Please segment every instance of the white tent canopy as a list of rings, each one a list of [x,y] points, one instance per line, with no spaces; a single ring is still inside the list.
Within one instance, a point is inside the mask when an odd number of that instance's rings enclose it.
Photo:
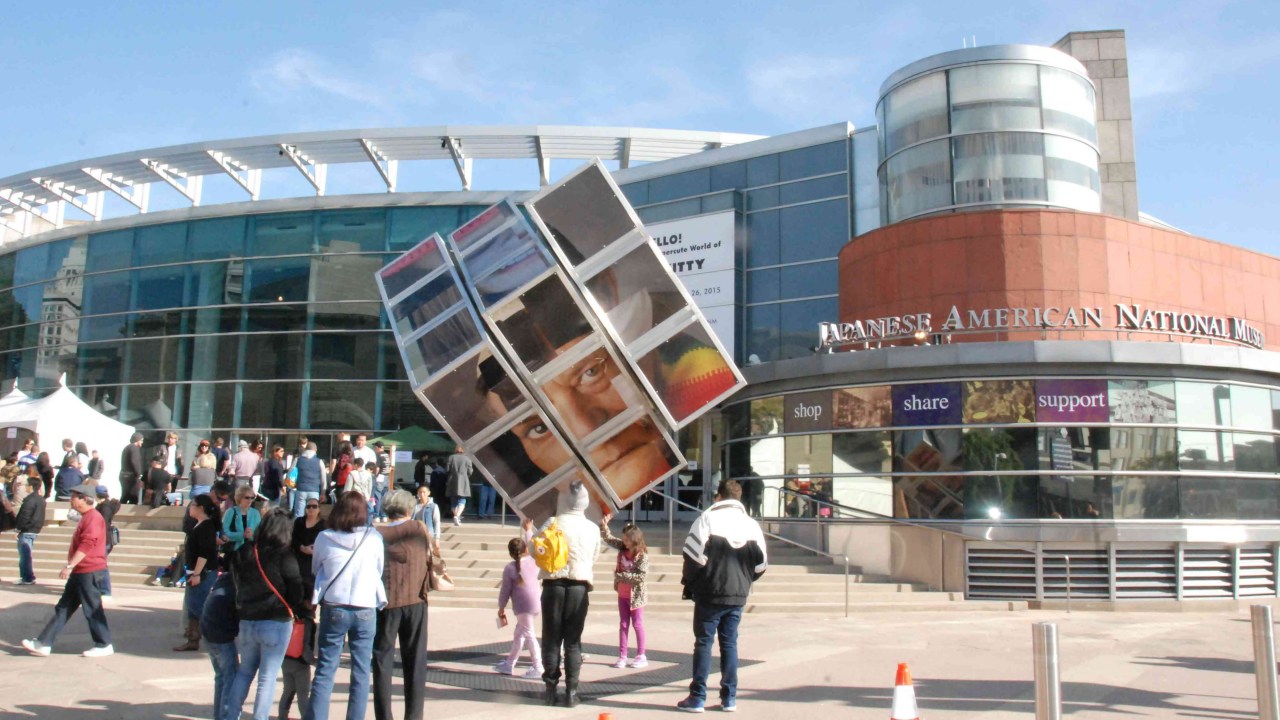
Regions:
[[[113,497],[120,497],[118,457],[135,431],[133,427],[104,416],[85,403],[66,387],[64,374],[59,388],[47,397],[30,400],[16,388],[0,400],[0,427],[21,427],[37,432],[40,449],[50,452],[51,461],[57,464],[61,458],[61,442],[66,437],[78,442],[83,441],[90,450],[97,450],[105,465],[100,482],[110,490]]]

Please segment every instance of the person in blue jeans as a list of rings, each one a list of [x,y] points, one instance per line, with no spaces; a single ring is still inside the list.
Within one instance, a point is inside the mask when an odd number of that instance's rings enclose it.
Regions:
[[[684,544],[682,578],[683,598],[694,600],[694,629],[695,639],[692,663],[693,676],[689,696],[677,703],[677,708],[687,712],[702,713],[705,707],[713,641],[719,639],[721,679],[720,696],[722,710],[729,712],[736,710],[738,671],[737,637],[742,611],[754,583],[767,570],[767,557],[763,534],[757,522],[749,516],[741,502],[742,488],[736,480],[722,480],[719,485],[714,503],[694,523]]]
[[[236,604],[240,621],[235,645],[241,657],[227,707],[230,718],[238,717],[255,676],[257,685],[253,709],[253,720],[270,720],[275,687],[292,633],[294,617],[305,612],[303,583],[296,558],[290,546],[293,521],[288,513],[276,507],[266,512],[253,539],[244,543],[236,554],[234,562],[237,585]]]
[[[313,604],[320,607],[315,673],[312,685],[310,704],[302,720],[327,720],[332,693],[344,641],[349,644],[351,667],[346,720],[364,720],[369,699],[372,657],[376,631],[377,610],[387,606],[387,596],[383,582],[384,546],[381,534],[367,525],[367,501],[359,492],[349,491],[340,496],[328,520],[329,528],[321,533],[313,546],[312,567],[315,578]]]
[[[45,518],[46,506],[45,498],[37,491],[31,491],[27,478],[19,476],[13,482],[14,501],[19,504],[17,508],[1,491],[0,502],[6,512],[14,516],[14,526],[17,533],[17,546],[19,561],[19,585],[33,585],[37,581],[34,574],[33,555],[35,541],[42,530]]]
[[[294,466],[296,470],[295,487],[293,494],[293,511],[295,519],[305,516],[305,511],[308,499],[319,500],[321,494],[323,481],[323,463],[316,455],[317,447],[314,442],[309,442],[306,448],[296,460]]]
[[[479,517],[484,518],[488,518],[494,514],[494,507],[496,496],[496,492],[493,486],[486,481],[480,482],[479,497],[479,502],[477,510]]]
[[[233,576],[230,572],[221,572],[214,580],[200,618],[200,632],[214,670],[214,707],[213,720],[238,720],[240,712],[230,713],[228,708],[239,666],[238,655],[235,642],[239,631],[239,620],[236,608],[236,593]]]

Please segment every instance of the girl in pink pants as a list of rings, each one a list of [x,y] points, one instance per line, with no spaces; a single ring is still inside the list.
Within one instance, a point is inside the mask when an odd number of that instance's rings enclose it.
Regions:
[[[507,547],[513,561],[504,568],[500,590],[498,616],[501,625],[507,625],[506,606],[510,598],[516,617],[512,648],[506,658],[495,666],[495,672],[512,675],[522,650],[528,648],[530,667],[522,677],[526,679],[540,679],[543,673],[539,644],[534,630],[535,621],[541,610],[537,566],[527,552],[527,541],[521,538],[512,538]]]
[[[646,639],[643,621],[643,608],[647,601],[646,578],[648,566],[647,549],[642,530],[630,523],[624,527],[621,539],[613,536],[607,525],[612,516],[606,515],[601,521],[601,535],[603,542],[620,551],[615,569],[614,586],[618,594],[619,622],[619,658],[612,666],[620,669],[625,667],[642,668],[648,665],[646,655]],[[637,648],[635,659],[628,663],[629,632],[632,628],[635,632]]]

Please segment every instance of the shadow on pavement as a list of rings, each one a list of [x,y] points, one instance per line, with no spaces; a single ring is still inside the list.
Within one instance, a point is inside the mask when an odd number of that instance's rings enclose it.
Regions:
[[[170,647],[183,639],[178,624],[181,611],[169,608],[151,608],[134,605],[112,605],[106,606],[107,623],[112,632],[112,640],[117,652],[138,657],[146,657],[170,660],[196,656],[205,658],[205,653],[176,653]],[[14,620],[0,624],[0,641],[4,646],[0,651],[13,655],[29,655],[21,646],[22,639],[36,637],[53,615],[54,605],[31,602],[23,602],[5,609],[5,616]],[[70,618],[53,648],[53,655],[78,654],[91,644],[82,609],[78,609]]]
[[[86,700],[73,707],[27,704],[14,705],[11,710],[0,710],[0,720],[29,720],[33,718],[57,718],[61,720],[102,720],[127,717],[131,720],[171,720],[208,717],[209,705],[170,701],[146,704],[109,700]]]
[[[1219,658],[1167,656],[1165,657],[1144,657],[1136,658],[1134,663],[1159,667],[1170,667],[1204,671],[1240,673],[1253,675],[1255,663],[1251,660],[1238,660]]]

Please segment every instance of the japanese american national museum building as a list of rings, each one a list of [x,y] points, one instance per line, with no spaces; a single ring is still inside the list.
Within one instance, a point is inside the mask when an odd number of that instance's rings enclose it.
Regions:
[[[1073,597],[1103,600],[1273,597],[1280,593],[1280,259],[1183,232],[1140,211],[1124,32],[1071,32],[1051,47],[1007,44],[946,52],[909,63],[883,81],[873,125],[834,124],[770,137],[714,132],[555,126],[450,126],[286,134],[142,150],[32,170],[0,179],[0,366],[5,383],[37,396],[65,383],[92,406],[147,433],[150,445],[171,429],[189,457],[199,437],[258,438],[290,448],[305,434],[328,453],[339,430],[382,434],[435,423],[411,391],[372,275],[432,232],[448,233],[501,199],[526,200],[536,187],[497,193],[470,189],[488,161],[525,159],[545,184],[592,157],[602,159],[747,379],[749,385],[678,435],[691,469],[665,487],[681,499],[702,498],[720,477],[764,479],[760,510],[776,530],[849,557],[866,571],[967,593],[970,598],[1064,598],[1069,562]],[[446,170],[461,186],[410,191],[398,181],[412,165]],[[338,172],[375,177],[386,192],[334,196],[325,189]],[[305,183],[306,197],[261,198],[277,177]],[[151,208],[152,191],[183,199],[177,210]],[[656,520],[664,505],[644,499],[640,507]],[[97,448],[112,463],[120,448]]]

